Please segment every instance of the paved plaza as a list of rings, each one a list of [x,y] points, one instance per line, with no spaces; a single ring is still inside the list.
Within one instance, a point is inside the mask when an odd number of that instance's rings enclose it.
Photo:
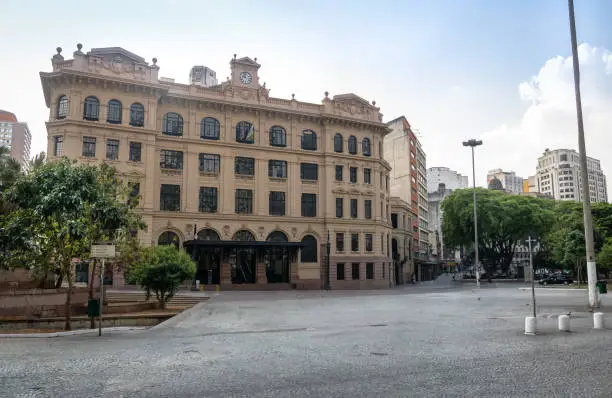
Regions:
[[[88,335],[40,339],[0,339],[0,395],[11,397],[308,397],[609,397],[612,392],[612,330],[592,330],[592,316],[585,309],[585,292],[580,290],[538,289],[538,336],[523,336],[524,316],[530,313],[530,293],[508,284],[487,285],[478,291],[472,285],[458,284],[452,287],[412,286],[385,291],[327,292],[223,292],[166,323],[149,330],[111,333],[101,337]],[[556,332],[556,315],[571,312],[572,333]],[[604,297],[604,310],[612,300]],[[612,323],[611,313],[607,318],[608,324]]]

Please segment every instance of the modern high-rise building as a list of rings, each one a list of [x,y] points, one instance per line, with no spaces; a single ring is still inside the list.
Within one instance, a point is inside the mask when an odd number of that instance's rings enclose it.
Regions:
[[[441,184],[444,184],[445,189],[452,190],[469,188],[468,177],[446,167],[431,167],[427,169],[427,192],[434,192],[438,190]]]
[[[514,194],[520,194],[523,190],[523,178],[516,176],[515,171],[504,171],[501,169],[492,169],[487,174],[487,184],[490,185],[491,181],[496,179],[499,180],[504,191]]]
[[[550,196],[557,200],[567,200],[582,201],[584,193],[581,185],[580,172],[580,157],[577,151],[569,149],[560,149],[552,150],[546,149],[544,153],[538,158],[537,173],[536,175],[538,191],[542,193]],[[590,202],[608,202],[606,177],[601,169],[600,161],[591,157],[587,157],[587,169],[589,185]]]
[[[157,58],[150,64],[141,57],[121,48],[97,49],[84,53],[79,44],[71,59],[64,59],[59,48],[52,60],[52,72],[40,72],[45,101],[51,112],[47,124],[49,161],[65,156],[89,164],[112,164],[140,197],[140,209],[147,229],[138,233],[143,245],[170,244],[183,247],[197,259],[196,279],[205,285],[239,286],[243,289],[318,289],[329,284],[334,288],[383,288],[392,285],[391,265],[390,166],[383,158],[383,138],[389,132],[378,107],[354,94],[325,95],[320,104],[270,97],[269,89],[259,84],[260,64],[248,57],[230,59],[230,80],[211,87],[159,80]],[[124,285],[123,275],[114,274],[113,286]]]
[[[0,110],[0,146],[4,146],[10,148],[11,156],[21,164],[25,165],[30,158],[31,140],[31,135],[27,123],[18,121],[17,117],[11,112]]]

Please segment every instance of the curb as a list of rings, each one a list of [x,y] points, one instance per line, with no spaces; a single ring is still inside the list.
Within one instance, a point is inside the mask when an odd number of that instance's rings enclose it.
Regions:
[[[97,334],[99,329],[85,329],[70,331],[59,332],[45,333],[32,333],[30,334],[26,333],[18,334],[20,333],[10,334],[0,334],[0,340],[4,338],[48,338],[70,336],[78,335]],[[118,326],[120,327],[112,327],[102,328],[102,332],[136,331],[148,329],[146,327],[124,326],[125,327]]]
[[[584,288],[554,288],[536,287],[535,289],[545,290],[552,291],[584,291],[588,289]],[[531,291],[531,287],[520,287],[516,289],[520,290],[518,291]]]
[[[152,330],[164,328],[172,326],[176,323],[180,322],[185,317],[189,316],[190,312],[203,306],[209,301],[207,300],[200,302],[195,305],[164,321],[160,323],[149,328],[149,330]]]

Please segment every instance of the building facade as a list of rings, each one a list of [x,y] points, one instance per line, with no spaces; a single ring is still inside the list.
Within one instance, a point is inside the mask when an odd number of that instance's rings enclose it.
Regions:
[[[417,154],[416,158],[417,162],[417,176],[418,198],[419,243],[419,250],[421,254],[428,255],[432,250],[430,233],[431,235],[432,232],[429,225],[427,181],[426,160],[426,155],[419,140],[417,138],[416,143]]]
[[[31,135],[27,123],[19,122],[16,116],[11,112],[0,110],[0,146],[9,147],[11,156],[23,166],[25,166],[30,158],[31,140]]]
[[[414,274],[414,259],[412,245],[412,220],[415,216],[409,203],[397,197],[391,197],[391,206],[392,240],[392,251],[394,280],[395,284],[403,284],[412,282]]]
[[[205,284],[239,288],[320,288],[329,284],[332,288],[389,287],[391,259],[390,165],[383,158],[383,139],[389,130],[383,122],[379,107],[353,94],[325,96],[320,104],[269,97],[269,89],[259,83],[259,65],[256,58],[234,58],[230,60],[231,77],[219,85],[208,87],[160,80],[156,58],[150,64],[141,57],[119,47],[96,49],[83,53],[80,43],[71,60],[65,60],[59,47],[52,60],[53,71],[40,73],[46,103],[50,111],[48,124],[48,152],[50,160],[65,156],[93,165],[105,162],[114,166],[140,197],[140,210],[148,228],[138,234],[144,245],[170,244],[186,248],[198,264],[196,279]]]
[[[517,194],[523,192],[523,177],[518,177],[514,171],[504,171],[501,169],[492,169],[487,174],[487,184],[490,185],[492,180],[496,179],[500,181],[504,191],[508,193]]]
[[[538,191],[551,197],[557,200],[571,200],[579,202],[583,200],[584,191],[581,185],[580,172],[580,159],[579,154],[576,150],[563,149],[551,150],[547,149],[538,159],[537,173],[536,175]],[[587,169],[589,185],[590,202],[608,202],[607,191],[607,180],[601,168],[600,161],[591,157],[587,157]]]
[[[446,167],[431,167],[427,169],[427,192],[434,192],[438,190],[441,184],[444,184],[445,189],[452,190],[469,188],[468,177]]]
[[[205,87],[211,87],[217,85],[218,83],[216,76],[216,72],[209,68],[205,66],[193,66],[190,72],[189,79],[191,84],[200,86]]]
[[[443,212],[441,206],[442,201],[451,194],[453,190],[447,189],[443,182],[441,183],[436,191],[430,192],[428,193],[429,225],[432,231],[438,235],[438,239],[440,243],[440,252],[439,258],[442,260],[456,260],[455,255],[455,251],[453,247],[446,248],[444,242],[444,237],[442,228]]]

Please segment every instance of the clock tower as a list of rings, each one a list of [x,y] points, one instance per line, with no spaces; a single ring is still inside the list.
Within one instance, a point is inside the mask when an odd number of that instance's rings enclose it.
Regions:
[[[259,83],[258,70],[261,66],[256,62],[258,58],[252,59],[245,57],[237,59],[234,53],[234,58],[230,61],[231,71],[231,81],[232,85],[257,89],[260,87]]]

